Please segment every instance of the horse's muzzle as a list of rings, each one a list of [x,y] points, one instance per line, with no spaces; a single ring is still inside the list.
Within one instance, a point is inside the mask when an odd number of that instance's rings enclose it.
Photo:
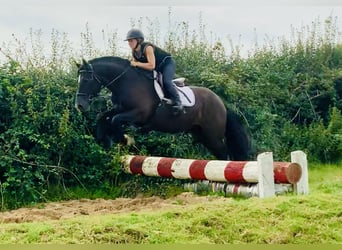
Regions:
[[[75,107],[78,111],[83,113],[84,112],[85,112],[83,107],[84,106],[80,105],[75,104]]]
[[[81,112],[86,112],[90,110],[90,103],[89,96],[77,93],[76,97],[75,108]]]

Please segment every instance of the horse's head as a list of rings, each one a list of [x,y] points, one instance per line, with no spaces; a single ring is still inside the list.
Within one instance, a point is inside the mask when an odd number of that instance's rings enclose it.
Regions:
[[[94,70],[92,64],[83,59],[82,64],[76,64],[78,68],[78,84],[79,84],[76,96],[76,100],[75,107],[82,112],[84,112],[89,111],[90,107],[90,103],[93,97],[97,96],[101,89],[101,83],[98,79],[94,72]]]
[[[131,67],[129,61],[118,57],[103,57],[94,59],[88,62],[83,59],[82,64],[76,64],[78,68],[79,81],[78,82],[79,84],[76,99],[76,108],[83,112],[89,111],[90,107],[90,103],[93,97],[96,97],[102,88],[109,88],[113,92],[115,87],[122,78]],[[95,73],[94,67],[97,69]]]

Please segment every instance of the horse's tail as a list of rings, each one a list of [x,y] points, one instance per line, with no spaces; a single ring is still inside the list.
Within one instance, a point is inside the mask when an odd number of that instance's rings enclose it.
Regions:
[[[226,129],[225,134],[227,147],[228,149],[228,154],[231,160],[247,160],[250,152],[251,145],[250,140],[250,136],[245,127],[240,117],[236,113],[229,109],[227,109],[227,114]]]

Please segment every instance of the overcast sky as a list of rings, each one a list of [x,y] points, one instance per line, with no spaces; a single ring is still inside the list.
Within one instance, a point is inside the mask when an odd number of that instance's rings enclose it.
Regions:
[[[150,20],[158,20],[162,32],[167,30],[169,26],[168,16],[169,8],[171,6],[171,20],[173,25],[182,21],[189,23],[191,29],[198,29],[200,14],[206,27],[206,31],[211,32],[216,36],[227,46],[229,36],[235,44],[241,43],[247,49],[254,43],[256,38],[259,44],[263,42],[266,36],[271,39],[290,35],[291,26],[298,29],[309,24],[318,19],[323,21],[330,16],[337,17],[338,26],[341,30],[342,23],[342,0],[298,0],[294,1],[278,0],[256,0],[252,1],[244,0],[235,1],[231,0],[213,0],[209,1],[201,0],[194,1],[186,0],[156,0],[62,0],[0,0],[0,48],[3,42],[11,41],[13,33],[19,40],[28,38],[30,29],[41,30],[48,40],[51,32],[54,29],[68,34],[69,39],[76,43],[80,41],[80,33],[85,31],[86,23],[95,37],[101,37],[101,30],[117,32],[119,37],[125,38],[126,33],[131,26],[131,19],[142,17],[146,20],[147,16]],[[120,42],[119,47],[128,51],[128,45]]]

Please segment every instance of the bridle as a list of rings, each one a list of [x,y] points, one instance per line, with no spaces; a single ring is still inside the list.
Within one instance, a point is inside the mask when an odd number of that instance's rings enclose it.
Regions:
[[[95,73],[93,65],[90,63],[86,64],[89,65],[90,69],[91,70],[86,70],[86,69],[77,71],[81,74],[87,72],[87,73],[91,73],[91,79],[94,79],[100,84],[101,88],[101,89],[106,88],[113,84],[117,81],[128,71],[131,66],[126,67],[124,71],[107,83],[105,83],[101,80],[101,76],[100,76]],[[95,97],[99,95],[88,95],[87,93],[77,92],[77,97],[80,96],[89,96],[89,101],[90,101]]]

